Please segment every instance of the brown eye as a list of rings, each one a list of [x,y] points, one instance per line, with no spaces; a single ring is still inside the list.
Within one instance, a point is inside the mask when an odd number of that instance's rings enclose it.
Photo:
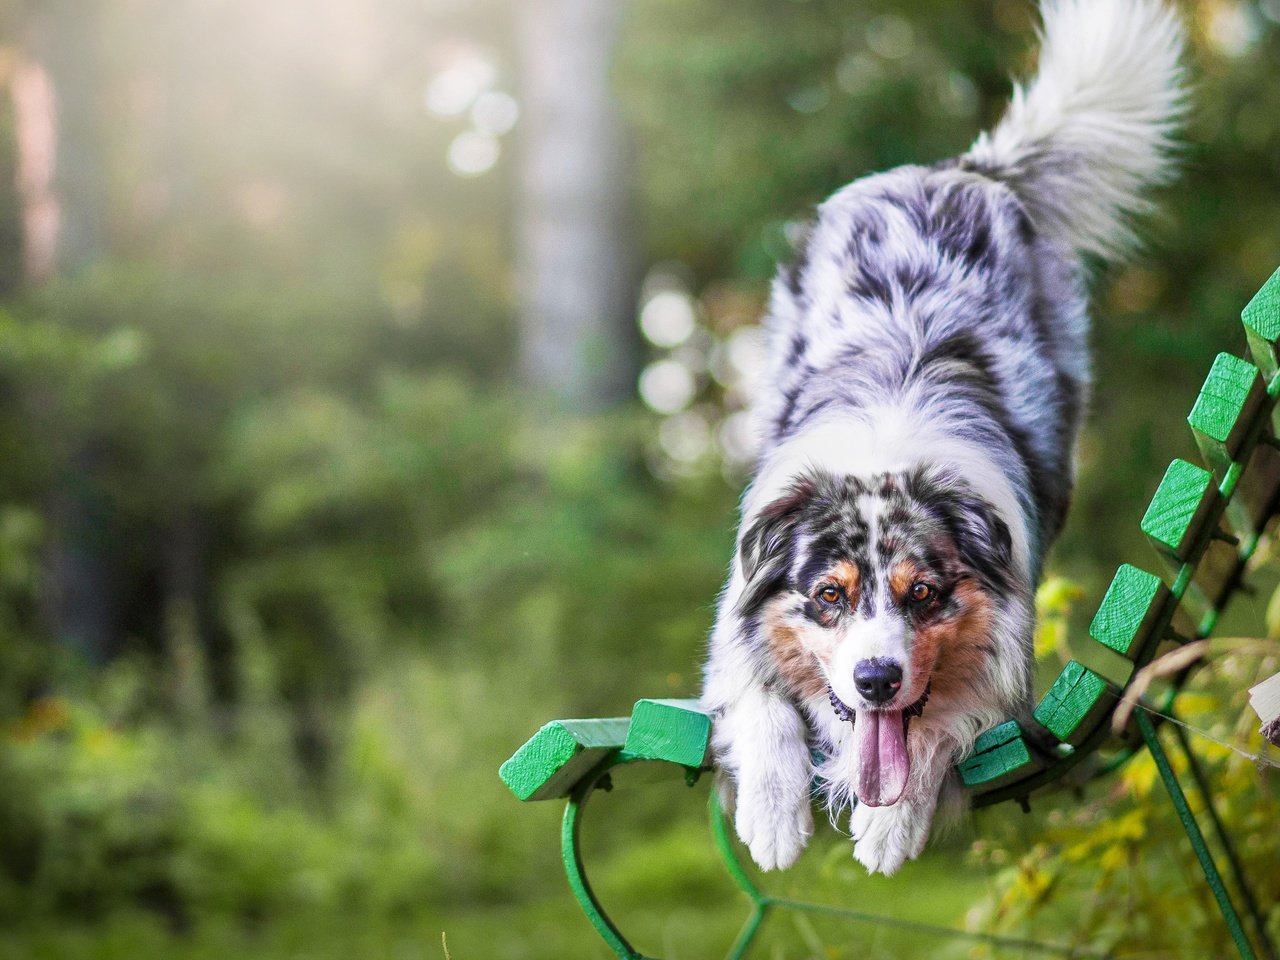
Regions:
[[[909,597],[912,602],[918,604],[922,604],[934,598],[936,592],[932,586],[923,582],[917,582],[911,588],[909,592]]]
[[[828,585],[820,589],[818,593],[818,598],[823,602],[829,604],[836,604],[841,598],[842,592],[837,586]]]

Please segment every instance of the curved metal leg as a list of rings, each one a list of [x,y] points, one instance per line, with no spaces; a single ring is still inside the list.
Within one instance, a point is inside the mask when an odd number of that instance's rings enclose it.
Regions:
[[[607,761],[573,791],[568,801],[562,822],[561,837],[562,855],[566,873],[573,894],[587,918],[615,955],[623,960],[651,960],[635,950],[608,916],[596,897],[587,878],[582,861],[579,843],[579,831],[583,808],[589,795],[619,761],[616,757]]]

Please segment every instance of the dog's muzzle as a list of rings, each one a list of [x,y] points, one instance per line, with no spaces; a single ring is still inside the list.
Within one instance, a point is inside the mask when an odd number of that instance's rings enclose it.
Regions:
[[[921,697],[911,705],[902,710],[905,737],[907,726],[912,718],[922,716],[931,692],[931,680]],[[843,703],[835,693],[833,689],[828,684],[828,695],[834,711],[839,719],[852,723],[856,723],[856,712]]]

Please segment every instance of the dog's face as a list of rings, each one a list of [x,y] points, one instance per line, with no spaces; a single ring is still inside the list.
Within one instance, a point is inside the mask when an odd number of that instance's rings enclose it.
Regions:
[[[781,681],[800,699],[831,697],[834,708],[855,714],[855,735],[863,745],[863,781],[858,795],[865,803],[894,803],[906,778],[905,740],[908,722],[923,709],[925,698],[962,698],[966,690],[976,688],[991,658],[999,656],[991,628],[1009,584],[1012,559],[1008,530],[989,506],[955,478],[920,470],[865,479],[816,476],[800,478],[785,494],[760,511],[749,526],[741,547],[746,586],[740,611],[753,620]]]

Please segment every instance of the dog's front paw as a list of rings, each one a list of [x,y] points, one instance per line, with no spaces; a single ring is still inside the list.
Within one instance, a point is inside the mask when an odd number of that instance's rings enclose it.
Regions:
[[[753,860],[764,870],[781,869],[791,866],[798,858],[813,832],[813,819],[807,791],[797,797],[794,791],[781,791],[776,786],[739,784],[734,822],[738,836],[747,847]]]
[[[894,874],[907,860],[918,858],[928,839],[933,811],[904,801],[889,806],[874,807],[859,803],[855,808],[851,822],[851,831],[855,841],[853,855],[870,873]]]

